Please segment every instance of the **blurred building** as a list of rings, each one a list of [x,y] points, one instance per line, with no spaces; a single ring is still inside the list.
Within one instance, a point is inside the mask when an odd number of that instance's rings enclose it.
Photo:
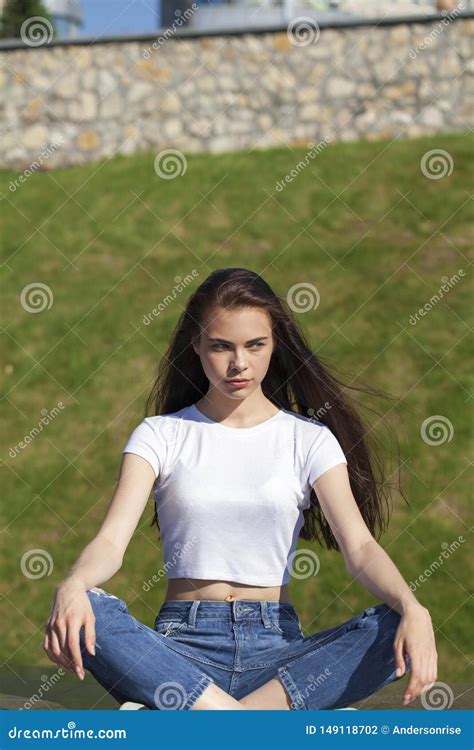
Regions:
[[[306,12],[317,11],[324,14],[327,10],[331,16],[338,5],[338,0],[300,0],[296,2],[288,0],[161,0],[161,27],[170,28],[182,14],[187,20],[187,27],[195,29],[241,28],[278,25]],[[198,9],[193,13],[192,4],[198,5]]]
[[[417,15],[428,16],[440,10],[445,10],[446,5],[457,6],[456,0],[161,0],[161,27],[171,28],[181,16],[186,19],[185,25],[196,30],[261,28],[276,26],[298,17],[310,17],[320,22],[367,17],[375,18],[391,16]],[[463,0],[465,10],[472,8],[473,0]],[[199,8],[194,12],[191,7],[195,3]]]
[[[80,0],[43,0],[44,5],[50,14],[56,31],[58,36],[63,37],[70,37],[79,36],[83,18],[83,14]]]
[[[160,28],[170,28],[179,16],[190,9],[195,0],[161,0],[160,7]]]

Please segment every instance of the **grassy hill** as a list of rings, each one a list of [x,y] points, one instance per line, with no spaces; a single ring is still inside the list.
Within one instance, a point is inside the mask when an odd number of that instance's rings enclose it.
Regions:
[[[472,242],[472,214],[468,192],[474,150],[472,138],[459,134],[404,140],[333,144],[309,162],[282,191],[274,187],[305,157],[306,148],[262,150],[218,155],[188,154],[186,174],[166,181],[155,174],[153,153],[107,159],[93,165],[33,175],[14,187],[15,172],[1,171],[4,339],[3,393],[2,616],[2,659],[9,664],[51,664],[40,647],[53,591],[98,528],[111,495],[126,438],[141,419],[155,369],[189,293],[216,267],[243,266],[261,272],[282,298],[294,283],[315,284],[321,296],[318,308],[297,316],[317,352],[349,375],[395,394],[396,402],[370,402],[381,413],[388,413],[402,450],[404,487],[410,506],[396,495],[391,523],[381,542],[408,581],[416,581],[458,537],[469,538],[471,481],[469,471],[471,366],[468,345],[472,293],[469,253]],[[418,586],[416,595],[431,612],[437,633],[440,681],[467,683],[470,658],[468,544],[460,543]],[[339,623],[377,601],[349,577],[340,555],[300,540],[299,547],[316,551],[321,561],[319,575],[291,582],[292,598],[308,634]],[[123,569],[103,586],[127,601],[133,614],[151,626],[164,597],[165,579],[146,593],[142,584],[160,571],[163,562],[150,502],[127,551]],[[453,173],[440,179],[427,179],[419,164],[430,149],[444,149],[453,160]],[[452,425],[452,438],[431,446],[420,437],[423,422],[436,414]],[[142,320],[194,269],[195,281],[146,326]],[[32,283],[46,284],[47,309],[34,313],[42,299],[20,295]],[[48,574],[34,574],[28,551],[40,548]],[[438,302],[432,298],[461,268],[463,273]],[[410,320],[427,303],[430,309],[413,324]]]

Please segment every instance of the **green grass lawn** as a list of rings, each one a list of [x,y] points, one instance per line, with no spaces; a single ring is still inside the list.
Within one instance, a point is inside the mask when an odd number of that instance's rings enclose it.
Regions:
[[[393,393],[397,401],[357,399],[386,414],[401,444],[404,486],[409,506],[396,494],[391,525],[380,541],[408,581],[416,580],[458,536],[468,539],[472,474],[468,470],[471,433],[469,338],[471,285],[469,271],[472,237],[468,179],[473,167],[473,139],[459,133],[407,140],[331,144],[281,192],[274,187],[305,156],[306,148],[263,150],[218,155],[188,154],[186,175],[170,180],[160,179],[153,170],[154,153],[115,158],[68,170],[33,174],[14,191],[8,188],[16,173],[1,171],[4,323],[3,389],[2,622],[2,660],[11,665],[50,664],[41,646],[53,590],[98,529],[113,489],[125,441],[143,416],[144,404],[159,360],[190,292],[216,267],[241,266],[261,272],[283,299],[291,285],[305,281],[318,287],[321,304],[314,310],[296,315],[316,351],[344,373],[347,382],[360,373],[360,380]],[[470,683],[468,544],[461,544],[415,592],[430,610],[437,632],[440,681]],[[318,575],[291,582],[292,598],[307,634],[339,623],[378,601],[348,576],[341,555],[300,540],[299,547],[317,552],[321,563]],[[165,595],[165,579],[146,593],[142,583],[161,570],[162,558],[156,527],[149,528],[153,510],[151,500],[127,551],[123,569],[103,586],[127,601],[131,612],[151,626]],[[434,148],[446,150],[455,162],[451,176],[428,180],[419,168],[423,154]],[[40,313],[26,312],[19,297],[25,286],[38,282],[49,286],[55,301]],[[423,421],[439,414],[453,425],[452,440],[429,446],[419,435]],[[22,558],[31,549],[45,550],[51,560],[49,574],[36,577],[22,573]],[[197,278],[146,327],[141,320],[195,268]],[[408,321],[460,268],[465,274],[415,326]],[[60,401],[64,408],[25,448],[11,452]],[[387,442],[387,460],[394,455]]]

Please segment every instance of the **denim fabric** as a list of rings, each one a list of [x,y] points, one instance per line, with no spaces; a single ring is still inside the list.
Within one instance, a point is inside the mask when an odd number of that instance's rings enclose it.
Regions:
[[[393,641],[401,616],[385,604],[370,607],[338,626],[307,636],[303,634],[299,618],[293,606],[286,602],[243,600],[228,602],[213,600],[171,600],[163,603],[151,629],[130,614],[126,602],[98,588],[87,591],[96,619],[96,655],[92,656],[85,648],[83,627],[80,632],[80,643],[84,667],[120,703],[131,700],[142,703],[155,710],[190,709],[209,684],[214,683],[236,699],[242,698],[273,678],[278,678],[290,697],[292,709],[325,709],[342,708],[367,697],[396,679]],[[406,656],[407,670],[411,667]]]

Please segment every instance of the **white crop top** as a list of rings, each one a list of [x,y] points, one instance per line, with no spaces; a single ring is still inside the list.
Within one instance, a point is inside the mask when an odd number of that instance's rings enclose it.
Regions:
[[[152,466],[156,477],[153,494],[157,510],[165,569],[169,578],[187,578],[230,581],[257,586],[280,586],[288,583],[299,534],[304,522],[302,510],[308,508],[311,485],[325,472],[336,465],[347,461],[339,442],[329,428],[320,422],[284,409],[260,424],[247,428],[231,428],[207,418],[194,404],[173,413],[145,418],[131,434],[122,452],[134,453],[146,459]]]

